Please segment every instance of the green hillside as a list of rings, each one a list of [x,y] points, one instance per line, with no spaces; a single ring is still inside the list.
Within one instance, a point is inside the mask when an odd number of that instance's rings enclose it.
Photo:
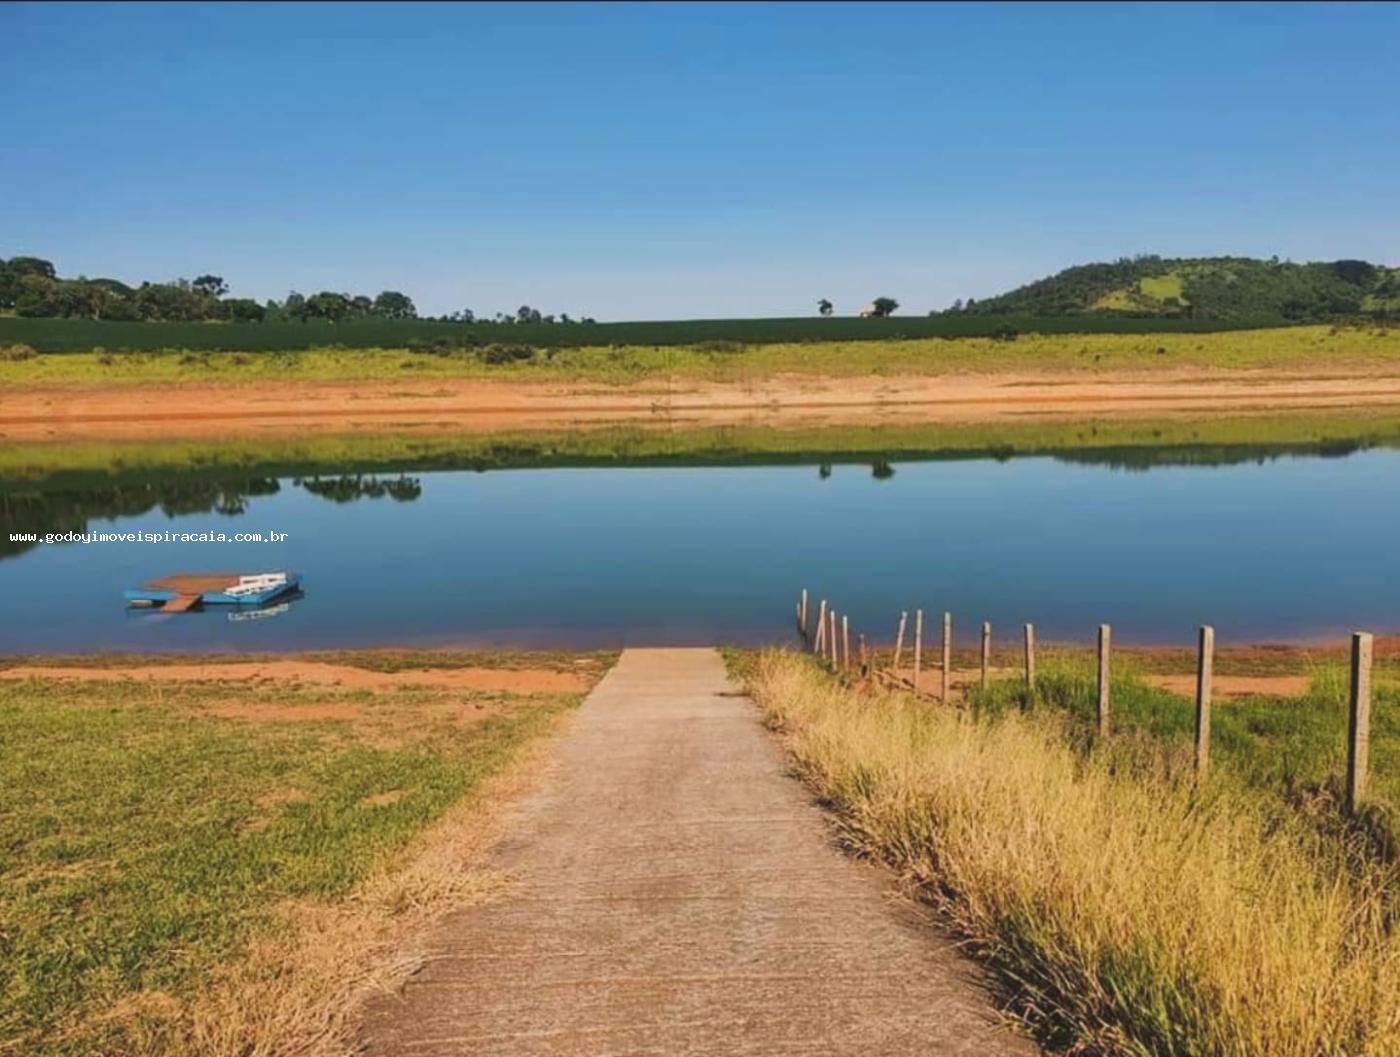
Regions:
[[[1400,270],[1357,260],[1299,263],[1248,258],[1169,258],[1144,256],[1076,266],[997,296],[955,307],[952,311],[977,315],[1026,315],[1045,316],[1121,314],[1221,320],[1272,319],[1281,322],[1316,322],[1367,315],[1383,318],[1400,316]]]

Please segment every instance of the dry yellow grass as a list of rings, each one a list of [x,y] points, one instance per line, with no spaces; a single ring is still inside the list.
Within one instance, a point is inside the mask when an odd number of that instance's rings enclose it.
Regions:
[[[1391,1057],[1400,1052],[1400,939],[1390,931],[1395,896],[1384,868],[1358,864],[1355,856],[1271,801],[1222,779],[1204,796],[1140,759],[1126,774],[1123,761],[1085,757],[1068,746],[1054,720],[1016,714],[981,721],[896,694],[861,694],[839,686],[805,658],[774,651],[761,656],[750,675],[750,688],[772,724],[781,731],[803,774],[836,809],[852,844],[896,866],[936,902],[1008,989],[1012,1007],[1032,1020],[1051,1044],[1071,1051],[1151,1057],[1211,1054],[1220,1057]]]

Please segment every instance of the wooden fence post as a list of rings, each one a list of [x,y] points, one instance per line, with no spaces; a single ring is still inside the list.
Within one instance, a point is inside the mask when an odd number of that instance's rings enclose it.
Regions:
[[[981,685],[984,689],[988,684],[991,641],[991,626],[989,622],[984,621],[982,625],[980,665],[981,671]]]
[[[867,650],[866,636],[862,633],[858,635],[859,647],[859,674],[863,677],[868,676],[870,668],[869,656]]]
[[[1097,729],[1100,737],[1105,737],[1109,734],[1110,722],[1110,670],[1111,626],[1102,623],[1098,630],[1097,710]]]
[[[902,611],[899,618],[896,643],[894,653],[892,668],[897,677],[905,636],[907,617],[907,611]]]
[[[916,610],[915,625],[914,652],[913,683],[915,693],[918,694],[921,665],[923,617],[922,609]]]
[[[843,661],[842,666],[844,671],[849,671],[850,667],[850,648],[849,625],[848,616],[843,614],[842,617],[842,645]]]
[[[812,644],[812,652],[816,654],[822,654],[824,648],[827,607],[827,602],[824,598],[820,599],[816,632]]]
[[[943,620],[941,690],[941,700],[946,704],[950,697],[951,677],[952,623],[952,613],[944,611]]]
[[[1036,677],[1035,636],[1033,624],[1027,623],[1024,627],[1024,648],[1025,680],[1028,693],[1034,696]]]
[[[837,616],[834,606],[828,611],[828,623],[829,659],[833,669],[837,667],[839,643],[837,637]]]
[[[809,603],[808,590],[804,587],[801,591],[799,610],[799,623],[802,634],[804,638],[808,635],[809,618]]]
[[[1371,672],[1373,656],[1373,637],[1370,633],[1356,632],[1352,637],[1346,789],[1346,809],[1354,813],[1365,799],[1368,781],[1368,767],[1371,700]]]
[[[1214,630],[1212,626],[1204,625],[1199,628],[1196,692],[1195,769],[1198,779],[1203,779],[1208,772],[1209,764],[1213,678]]]

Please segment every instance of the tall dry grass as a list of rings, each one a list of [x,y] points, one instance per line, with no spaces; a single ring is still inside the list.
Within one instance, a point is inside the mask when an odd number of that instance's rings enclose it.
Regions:
[[[1258,794],[1221,776],[1202,794],[1160,769],[1085,755],[1068,745],[1055,717],[1010,714],[979,719],[892,693],[856,694],[836,683],[803,656],[763,653],[750,674],[750,688],[772,725],[782,732],[801,772],[834,807],[852,844],[900,868],[938,903],[1006,988],[1010,1005],[1033,1022],[1051,1045],[1083,1053],[1239,1057],[1392,1057],[1400,1052],[1400,940],[1388,922],[1387,873],[1349,859],[1344,848]]]

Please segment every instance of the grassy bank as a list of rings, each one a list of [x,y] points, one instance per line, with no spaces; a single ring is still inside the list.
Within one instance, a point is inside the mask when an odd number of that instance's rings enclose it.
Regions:
[[[578,700],[577,695],[483,693],[425,688],[375,692],[251,683],[64,683],[30,679],[0,684],[0,908],[0,1055],[331,1053],[348,994],[372,977],[398,922],[474,899],[495,882],[465,857],[479,800],[528,746]]]
[[[1010,1004],[1034,1022],[1048,1042],[1071,1051],[1142,1056],[1211,1054],[1220,1057],[1380,1057],[1400,1049],[1400,939],[1391,930],[1395,882],[1385,865],[1353,854],[1348,844],[1222,768],[1206,791],[1194,791],[1161,755],[1134,745],[1121,752],[1082,753],[1056,711],[971,714],[891,694],[862,694],[839,686],[805,657],[768,652],[748,672],[749,687],[771,723],[780,730],[804,777],[834,806],[850,844],[894,865],[943,909],[1005,989]]]
[[[1340,803],[1347,731],[1348,673],[1341,659],[1307,665],[1310,686],[1301,696],[1247,695],[1224,701],[1213,711],[1211,743],[1215,765],[1264,793],[1281,793],[1288,801],[1320,810]],[[1194,701],[1152,685],[1146,676],[1156,667],[1150,654],[1146,658],[1119,652],[1114,659],[1111,712],[1115,738],[1160,747],[1163,760],[1184,774],[1191,767],[1194,733]],[[1032,707],[1068,717],[1072,739],[1087,744],[1096,721],[1095,661],[1087,653],[1041,652],[1033,699],[1020,680],[993,681],[985,691],[974,688],[970,702],[975,709],[994,715]],[[1400,835],[1394,811],[1400,804],[1400,664],[1394,656],[1381,658],[1375,671],[1371,764],[1377,813],[1390,820],[1386,828]],[[1231,665],[1216,666],[1223,675]]]
[[[838,340],[765,343],[716,342],[682,345],[623,344],[570,347],[523,345],[470,347],[433,352],[375,346],[268,352],[233,351],[89,352],[66,354],[0,355],[0,386],[113,386],[212,381],[229,383],[371,381],[455,378],[615,384],[675,379],[745,382],[783,374],[849,376],[1050,371],[1157,370],[1174,367],[1257,369],[1301,369],[1400,363],[1400,331],[1371,327],[1310,326],[1202,333],[1022,333],[1013,340],[979,337],[928,337],[899,340]]]
[[[1281,413],[1227,417],[963,424],[878,425],[781,428],[760,425],[677,429],[664,425],[444,435],[364,434],[287,439],[41,443],[0,445],[0,488],[96,486],[179,475],[207,478],[216,476],[273,477],[463,469],[478,470],[611,465],[715,465],[886,461],[1046,455],[1129,468],[1157,465],[1208,465],[1292,454],[1343,454],[1362,448],[1400,446],[1400,413],[1357,411],[1345,413]]]

